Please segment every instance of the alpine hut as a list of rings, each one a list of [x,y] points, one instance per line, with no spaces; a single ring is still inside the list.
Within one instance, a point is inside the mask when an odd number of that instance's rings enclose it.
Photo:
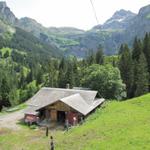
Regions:
[[[29,100],[28,104],[28,108],[25,111],[25,122],[30,122],[30,123],[39,121],[40,122],[44,120],[56,122],[60,122],[65,124],[66,120],[67,120],[70,125],[73,125],[74,123],[78,123],[81,119],[82,118],[86,117],[88,114],[94,110],[104,102],[104,98],[98,99],[96,99],[97,91],[86,90],[72,89],[53,88],[49,88],[45,87],[41,89]]]

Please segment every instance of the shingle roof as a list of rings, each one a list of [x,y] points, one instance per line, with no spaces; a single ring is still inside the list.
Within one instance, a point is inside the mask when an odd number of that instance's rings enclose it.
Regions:
[[[27,109],[24,110],[25,115],[26,114],[37,115],[39,113],[35,110],[37,110],[37,107],[33,106],[28,106]]]
[[[60,100],[61,101],[65,103],[76,110],[85,115],[88,113],[104,101],[104,99],[96,100],[95,99],[97,92],[98,91],[84,90],[67,89],[55,88],[48,88],[44,87],[31,98],[28,103],[30,107],[29,111],[24,111],[26,112],[25,113],[32,112],[32,113],[35,111],[40,109],[51,104],[56,102]],[[33,112],[32,109],[33,107]]]
[[[87,102],[82,98],[80,94],[75,94],[68,97],[66,97],[64,98],[59,100],[61,101],[73,108],[79,112],[84,115],[86,115],[99,105],[104,102],[104,99],[100,99],[94,100],[92,104],[85,103]]]

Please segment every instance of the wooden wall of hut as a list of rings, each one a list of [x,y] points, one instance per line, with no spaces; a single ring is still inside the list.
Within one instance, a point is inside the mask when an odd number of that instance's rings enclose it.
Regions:
[[[47,109],[50,110],[64,111],[66,112],[71,111],[72,111],[74,110],[67,105],[60,101],[57,102],[48,106]]]
[[[58,111],[67,112],[76,112],[76,111],[64,103],[60,101],[57,102],[46,107],[46,110],[50,111],[49,112],[49,116],[52,121],[57,121],[58,117],[58,115],[57,117],[58,113],[57,115]]]

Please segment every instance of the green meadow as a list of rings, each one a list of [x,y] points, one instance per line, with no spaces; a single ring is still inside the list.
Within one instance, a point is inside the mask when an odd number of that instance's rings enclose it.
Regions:
[[[63,131],[50,131],[48,135],[53,135],[54,139],[55,147],[56,150],[149,150],[150,148],[150,94],[148,94],[143,96],[129,100],[120,102],[118,101],[108,101],[103,104],[101,108],[97,109],[96,112],[89,116],[85,121],[83,125],[76,126],[68,131],[69,132]],[[0,150],[48,150],[49,146],[50,138],[45,136],[45,131],[37,129],[31,129],[25,126],[21,126],[21,130],[14,131],[9,129],[0,129]]]

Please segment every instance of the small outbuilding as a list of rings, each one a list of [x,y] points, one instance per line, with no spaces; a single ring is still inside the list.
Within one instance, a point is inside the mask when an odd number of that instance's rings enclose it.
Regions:
[[[50,123],[53,122],[58,122],[64,124],[67,122],[68,124],[73,125],[77,124],[79,122],[91,112],[94,110],[104,102],[104,98],[98,99],[96,99],[97,91],[85,90],[72,89],[52,88],[47,88],[45,87],[40,90],[30,99],[28,103],[28,107],[25,111],[25,122],[31,122],[29,123],[36,122],[41,122],[45,120]]]

